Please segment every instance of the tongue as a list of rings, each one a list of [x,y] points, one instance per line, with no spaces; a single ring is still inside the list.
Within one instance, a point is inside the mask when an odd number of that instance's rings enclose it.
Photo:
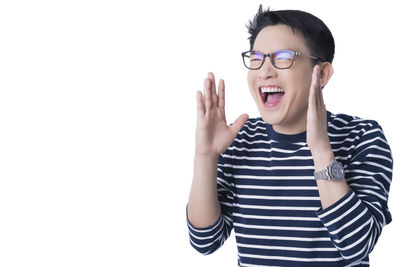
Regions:
[[[271,93],[267,95],[267,98],[266,103],[271,104],[275,104],[279,103],[284,94],[285,93]]]

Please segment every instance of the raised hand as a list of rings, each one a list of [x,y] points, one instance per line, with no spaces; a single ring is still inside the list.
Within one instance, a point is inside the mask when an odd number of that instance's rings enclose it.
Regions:
[[[243,114],[236,119],[232,126],[228,126],[226,122],[225,109],[225,85],[222,79],[219,81],[217,94],[215,80],[213,73],[208,73],[208,75],[204,81],[204,94],[197,90],[197,116],[196,139],[196,156],[216,157],[227,149],[230,144],[232,143],[238,132],[244,125],[248,118],[248,114]]]
[[[326,108],[324,103],[323,96],[321,88],[320,71],[320,66],[316,65],[313,70],[312,76],[312,80],[310,88],[308,108],[307,117],[307,144],[313,156],[315,165],[319,170],[319,168],[327,166],[333,158],[333,153],[331,147],[327,129],[327,117]]]

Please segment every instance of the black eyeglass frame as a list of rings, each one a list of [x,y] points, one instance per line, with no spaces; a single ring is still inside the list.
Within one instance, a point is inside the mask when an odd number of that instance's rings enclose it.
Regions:
[[[299,52],[285,49],[282,49],[269,54],[264,54],[258,51],[251,50],[241,53],[242,57],[245,67],[251,70],[255,70],[259,69],[263,66],[266,57],[269,57],[273,66],[278,69],[286,69],[290,68],[293,64],[294,60],[296,56],[303,56],[308,57],[316,61],[324,62],[324,60],[318,57],[303,54]],[[272,56],[273,55],[278,52],[283,52],[281,51],[286,51],[294,53],[291,63],[288,67],[281,68],[276,66]],[[250,52],[254,52],[258,53],[263,56],[263,59],[261,65],[257,68],[251,68],[246,66],[245,59],[245,54]]]

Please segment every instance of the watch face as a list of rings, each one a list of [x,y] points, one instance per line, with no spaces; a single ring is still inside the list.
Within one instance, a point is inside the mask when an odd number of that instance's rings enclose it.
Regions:
[[[333,178],[338,179],[340,179],[344,177],[344,170],[342,164],[338,162],[334,162],[332,165],[331,172],[333,176]]]

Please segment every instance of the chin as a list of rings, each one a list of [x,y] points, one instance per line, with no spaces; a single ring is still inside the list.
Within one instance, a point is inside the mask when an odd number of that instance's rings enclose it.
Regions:
[[[268,114],[265,112],[260,112],[261,118],[262,116],[263,121],[271,125],[277,125],[282,124],[283,120],[283,118],[282,114]]]

